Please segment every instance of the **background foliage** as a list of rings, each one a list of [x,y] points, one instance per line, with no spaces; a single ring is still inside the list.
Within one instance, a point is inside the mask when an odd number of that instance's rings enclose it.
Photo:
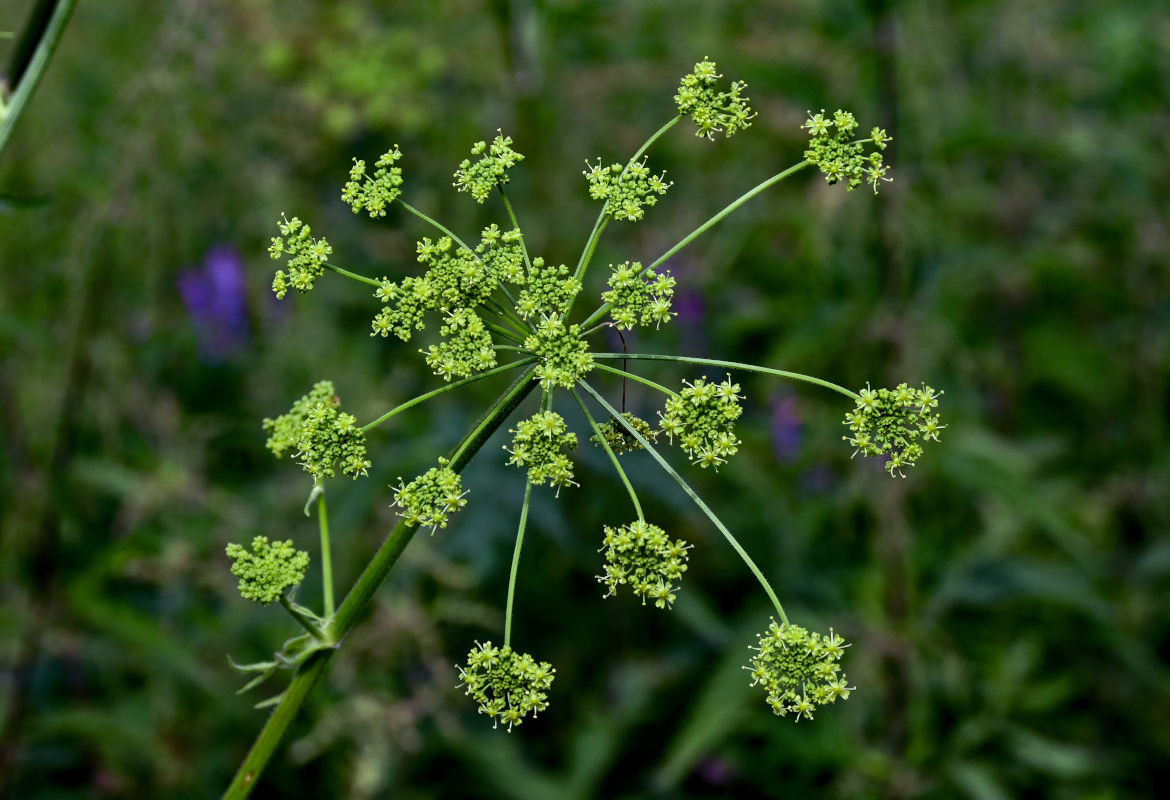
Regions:
[[[608,232],[601,263],[652,258],[745,188],[800,158],[804,111],[841,105],[892,133],[895,182],[879,198],[831,189],[809,172],[766,194],[673,260],[681,319],[637,347],[752,360],[856,385],[927,381],[945,391],[946,435],[904,482],[847,457],[839,397],[746,374],[742,455],[696,483],[777,584],[795,621],[845,633],[854,698],[799,726],[773,717],[740,669],[768,611],[737,559],[648,460],[631,462],[650,518],[697,545],[674,612],[647,613],[628,598],[600,600],[597,545],[621,492],[598,451],[580,451],[582,487],[557,504],[539,496],[519,588],[518,642],[559,668],[549,714],[509,736],[491,730],[455,688],[455,669],[474,638],[497,637],[522,476],[485,451],[465,476],[472,502],[447,532],[415,541],[298,724],[256,796],[395,797],[1129,797],[1151,796],[1170,776],[1170,540],[1168,409],[1170,26],[1162,3],[745,1],[406,0],[397,3],[193,0],[83,3],[0,171],[0,792],[13,797],[206,797],[218,794],[261,723],[223,657],[258,660],[290,632],[284,618],[239,600],[222,549],[257,534],[313,540],[313,523],[301,515],[306,479],[265,452],[258,420],[283,410],[315,380],[328,377],[362,421],[435,384],[411,346],[367,336],[374,300],[327,275],[314,297],[272,302],[266,242],[281,211],[298,214],[331,239],[340,263],[392,277],[411,267],[416,221],[356,219],[336,197],[353,155],[371,159],[397,141],[408,155],[409,200],[466,233],[495,218],[448,187],[468,144],[503,127],[527,156],[510,191],[536,253],[573,259],[596,214],[580,174],[586,157],[620,161],[671,114],[676,79],[704,54],[747,83],[759,117],[751,130],[717,146],[676,132],[652,156],[676,184],[645,225]],[[460,434],[494,387],[453,393],[372,439],[376,477],[334,491],[335,569],[345,588],[393,522],[388,484],[422,470]],[[0,29],[17,30],[31,1],[0,11]],[[671,382],[691,374],[660,365],[649,371]],[[630,403],[649,412],[651,400],[631,386]]]

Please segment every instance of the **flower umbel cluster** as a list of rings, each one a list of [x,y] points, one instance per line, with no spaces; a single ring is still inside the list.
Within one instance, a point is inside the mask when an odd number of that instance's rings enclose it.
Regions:
[[[546,391],[556,387],[571,389],[586,374],[593,369],[594,361],[592,354],[588,352],[588,344],[581,336],[580,326],[575,324],[566,328],[560,315],[554,314],[541,318],[533,334],[526,338],[523,347],[537,357],[539,362],[534,372],[534,377]]]
[[[615,528],[606,526],[602,550],[605,554],[604,574],[597,576],[598,581],[606,584],[608,588],[607,596],[616,596],[618,585],[629,585],[644,605],[648,597],[661,609],[671,608],[676,598],[677,583],[687,568],[688,552],[691,546],[681,539],[671,540],[661,528],[641,520]]]
[[[453,377],[465,378],[477,372],[486,370],[496,366],[496,356],[490,334],[481,318],[472,309],[460,308],[450,315],[440,330],[443,341],[437,345],[432,345],[424,352],[427,363],[437,375],[448,381]]]
[[[276,272],[272,288],[278,299],[283,299],[291,286],[304,294],[313,289],[314,281],[324,273],[324,265],[333,249],[324,238],[314,239],[311,234],[311,228],[296,217],[289,221],[282,214],[282,219],[278,222],[279,236],[272,238],[268,252],[273,260],[287,259],[287,274],[283,269]]]
[[[523,289],[517,298],[516,311],[522,319],[527,320],[541,313],[548,314],[563,314],[581,290],[581,281],[571,274],[567,266],[563,264],[554,267],[546,264],[544,258],[539,257],[532,259],[532,264]]]
[[[635,325],[646,326],[653,324],[656,328],[676,315],[670,310],[676,282],[667,270],[660,275],[653,268],[646,270],[644,276],[641,262],[627,262],[615,266],[608,281],[611,290],[602,293],[602,300],[612,305],[610,313],[615,326],[620,329],[631,330]]]
[[[701,378],[692,383],[684,383],[683,391],[667,399],[665,412],[659,412],[662,430],[673,443],[675,435],[680,437],[680,443],[693,462],[703,467],[720,465],[737,452],[740,441],[734,434],[734,422],[742,414],[740,384],[733,384],[729,376],[723,383],[716,384]]]
[[[813,718],[813,712],[820,706],[833,703],[838,699],[847,700],[855,687],[848,686],[846,675],[841,671],[839,662],[847,645],[831,628],[828,635],[811,632],[801,626],[784,623],[778,625],[773,618],[767,631],[758,635],[757,654],[750,660],[751,686],[762,685],[767,692],[767,702],[778,716],[794,713],[796,721]]]
[[[843,423],[848,426],[853,435],[842,437],[865,456],[889,456],[885,468],[892,475],[904,477],[901,467],[914,466],[924,450],[918,441],[939,440],[939,432],[946,427],[939,424],[940,416],[932,411],[938,406],[938,397],[942,394],[925,385],[918,389],[912,389],[904,382],[893,389],[881,388],[875,391],[867,387],[861,390],[854,411],[847,413]]]
[[[578,443],[576,434],[568,431],[566,421],[555,411],[541,411],[522,421],[510,432],[514,434],[512,449],[504,448],[512,455],[507,463],[522,467],[528,467],[528,481],[535,485],[543,485],[547,483],[558,488],[570,485],[575,485],[573,465],[566,452],[576,448]]]
[[[547,662],[536,662],[531,655],[518,653],[509,646],[497,648],[489,641],[469,651],[466,667],[459,667],[461,686],[466,687],[466,693],[479,703],[479,711],[493,720],[493,728],[503,722],[510,733],[514,725],[520,725],[530,712],[535,719],[537,712],[547,709],[547,691],[555,678],[555,669]]]
[[[616,219],[632,222],[641,220],[644,216],[644,207],[653,207],[673,184],[664,180],[665,172],[658,176],[652,175],[646,165],[646,156],[640,161],[632,161],[623,169],[622,165],[615,163],[605,168],[599,158],[596,165],[587,163],[588,169],[583,172],[589,184],[589,191],[592,198],[606,201],[605,214]]]
[[[610,419],[598,425],[601,436],[615,454],[620,455],[629,451],[642,450],[643,446],[640,441],[627,431],[626,427],[614,419]],[[630,412],[624,412],[621,416],[645,439],[656,442],[659,431],[652,428],[648,422],[636,416]],[[590,437],[590,441],[599,447],[602,447],[602,439],[595,435]]]
[[[511,137],[504,137],[501,130],[490,146],[484,141],[477,142],[471,149],[471,155],[481,157],[473,163],[470,159],[464,159],[454,174],[456,181],[452,184],[460,191],[468,191],[478,203],[484,203],[494,189],[509,182],[508,170],[523,160],[523,155],[511,149],[513,141]]]
[[[395,164],[403,156],[396,144],[392,149],[381,156],[375,164],[376,169],[372,179],[366,175],[366,162],[355,158],[350,173],[350,178],[343,188],[341,197],[352,209],[355,214],[363,210],[367,211],[371,219],[385,216],[387,207],[401,195],[402,169]]]
[[[722,75],[717,73],[715,63],[706,58],[697,64],[693,71],[682,78],[675,99],[680,115],[690,115],[697,127],[696,135],[714,140],[716,134],[723,133],[728,137],[751,126],[750,120],[755,116],[749,105],[749,99],[742,93],[748,85],[741,81],[733,81],[727,91],[719,92],[715,86]]]
[[[333,384],[327,380],[316,383],[311,392],[296,401],[288,413],[274,419],[263,419],[263,429],[269,436],[266,445],[278,458],[291,450],[305,469],[318,481],[335,476],[335,467],[340,464],[343,473],[353,479],[366,474],[371,462],[366,458],[365,435],[356,425],[356,420],[352,415],[340,411],[340,401],[335,395]]]
[[[302,581],[309,564],[309,554],[305,551],[296,550],[291,540],[271,542],[264,535],[253,538],[251,551],[236,543],[227,544],[226,555],[234,561],[230,571],[240,579],[238,589],[244,598],[266,605],[278,600],[286,590]]]
[[[809,112],[809,119],[801,126],[808,131],[810,139],[809,147],[804,156],[822,171],[830,185],[844,181],[849,192],[860,186],[863,180],[869,182],[876,195],[879,182],[893,180],[885,176],[889,170],[883,163],[882,151],[892,139],[881,129],[874,126],[867,141],[877,148],[865,156],[865,141],[854,140],[858,124],[852,113],[839,109],[828,119],[823,109],[815,115]]]
[[[439,458],[437,467],[432,467],[406,485],[400,477],[398,487],[394,489],[394,505],[400,508],[399,516],[408,524],[417,526],[430,525],[432,535],[437,528],[446,528],[449,516],[467,504],[462,486],[461,476],[449,467],[447,458]]]

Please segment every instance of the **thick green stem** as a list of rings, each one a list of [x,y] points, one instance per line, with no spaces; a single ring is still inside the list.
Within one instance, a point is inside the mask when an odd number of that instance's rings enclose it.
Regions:
[[[56,6],[23,73],[11,76],[15,83],[11,96],[0,104],[0,156],[4,152],[15,130],[30,102],[55,52],[76,4],[76,0],[60,0]],[[0,102],[6,99],[0,96]]]
[[[774,175],[739,197],[681,240],[657,259],[643,269],[642,275],[660,265],[746,202],[769,187],[793,174],[812,162],[805,160]],[[580,327],[588,328],[597,322],[611,307],[611,303],[603,303]]]
[[[297,669],[288,688],[268,719],[223,796],[224,800],[240,800],[247,797],[310,691],[326,669],[337,649],[333,648],[314,654]],[[330,627],[333,641],[340,643],[366,610],[374,593],[384,580],[415,533],[415,527],[399,521],[369,563],[335,614]],[[450,467],[457,472],[461,471],[487,440],[535,386],[530,371],[517,378],[492,406],[452,453]]]
[[[852,391],[829,381],[795,372],[775,369],[747,363],[693,357],[650,354],[604,353],[592,353],[594,359],[623,359],[665,361],[714,366],[756,372],[809,383],[833,390],[854,400],[860,399],[858,395]],[[602,369],[602,364],[596,366]]]
[[[323,490],[318,494],[317,505],[320,534],[323,583],[323,598],[324,616],[328,618],[333,616],[334,612],[333,576],[331,561],[331,549],[327,517],[325,492]]]
[[[627,430],[674,480],[705,514],[724,536],[760,583],[784,623],[789,623],[786,614],[773,588],[754,561],[722,522],[683,478],[679,475],[650,443],[596,391],[585,382],[579,383],[613,418],[621,423]]]
[[[431,391],[407,401],[387,412],[375,420],[361,428],[362,432],[366,432],[388,420],[401,412],[443,393],[515,368],[533,363],[535,359],[530,358],[509,363]]]
[[[376,287],[381,287],[381,281],[375,280],[347,270],[326,262],[321,265],[334,272],[357,281]]]
[[[575,277],[583,282],[585,273],[601,235],[609,220],[608,211],[609,203],[607,199],[600,212],[580,257],[574,273]],[[619,176],[618,181],[624,178],[630,164],[634,162],[644,154],[654,142],[685,117],[680,114],[672,119],[661,127],[649,137],[628,161]],[[566,320],[576,298],[571,301],[565,315]]]
[[[529,508],[532,485],[531,482],[526,482],[524,498],[514,550],[509,579],[507,595],[504,634],[504,647],[510,646],[514,603],[515,588]]]
[[[602,364],[596,364],[593,366],[597,369],[629,379],[643,384],[669,396],[677,396],[677,393],[662,385],[641,376],[619,369]],[[607,356],[612,354],[602,354]]]
[[[644,521],[645,519],[639,500],[634,489],[617,456],[613,451],[608,441],[593,418],[576,389],[574,387],[572,394],[590,425],[597,439],[601,444],[619,476],[629,495],[639,520]]]

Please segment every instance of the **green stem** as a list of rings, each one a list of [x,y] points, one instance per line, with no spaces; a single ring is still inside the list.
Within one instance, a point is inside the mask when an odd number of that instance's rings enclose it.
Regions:
[[[503,365],[473,376],[444,386],[411,399],[387,412],[372,422],[367,424],[360,429],[363,433],[381,424],[401,412],[443,393],[518,367],[533,363],[536,359],[526,359]]]
[[[486,327],[509,340],[521,344],[525,341],[513,331],[510,329],[506,328],[486,320],[484,323]]]
[[[583,282],[585,273],[602,232],[610,220],[607,214],[609,203],[607,199],[600,212],[584,248],[573,276]],[[652,134],[626,163],[618,179],[619,183],[625,175],[629,166],[643,155],[655,141],[683,119],[684,115],[680,114],[669,121]],[[571,301],[565,315],[566,320],[576,298]]]
[[[860,399],[859,395],[850,390],[829,381],[799,373],[765,367],[747,363],[693,357],[650,354],[604,353],[592,353],[594,359],[609,359],[622,360],[626,359],[680,362],[701,365],[708,365],[756,372],[806,382],[830,389],[855,400]],[[603,368],[599,363],[598,368]]]
[[[521,230],[511,204],[501,184],[499,191],[508,214],[514,229]],[[531,273],[532,269],[531,261],[527,250],[525,238],[521,231],[521,237],[522,251],[525,264],[529,274]]]
[[[76,4],[76,0],[61,0],[54,9],[47,25],[23,74],[12,76],[16,83],[0,117],[0,156],[4,152],[15,130],[30,102],[59,44],[61,38]]]
[[[530,498],[532,486],[531,482],[526,482],[525,492],[511,567],[508,586],[505,618],[504,639],[504,647],[510,646],[514,601],[515,587],[530,503]]]
[[[522,347],[513,346],[505,345],[493,345],[493,349],[497,350],[508,351],[512,351],[524,353],[529,353],[530,351]]]
[[[288,688],[268,719],[223,796],[224,800],[240,800],[247,797],[310,691],[323,674],[339,646],[311,655],[297,670]],[[340,643],[364,613],[374,593],[384,580],[415,533],[415,527],[399,521],[376,553],[338,609],[331,623],[332,640]],[[452,453],[450,468],[459,473],[535,386],[530,371],[517,378],[498,399]]]
[[[325,262],[321,265],[332,271],[360,282],[376,287],[381,287],[381,281],[375,280],[341,268],[327,262]]]
[[[669,396],[678,396],[677,393],[653,381],[629,372],[602,364],[594,364],[594,368],[636,381],[661,392]],[[611,354],[602,354],[607,356]]]
[[[333,616],[334,612],[333,576],[331,562],[331,550],[327,516],[325,492],[322,490],[318,496],[317,505],[321,544],[322,569],[323,579],[323,594],[324,616],[328,618]]]
[[[644,521],[645,519],[639,500],[633,487],[619,461],[595,420],[589,412],[578,391],[574,388],[571,393],[579,406],[618,474],[628,493],[633,504],[639,520]]]
[[[648,441],[597,392],[585,382],[579,383],[615,420],[619,421],[668,474],[673,478],[719,530],[731,545],[760,583],[784,623],[789,623],[786,614],[773,588],[760,569],[728,529],[699,496]]]
[[[786,169],[767,179],[739,197],[681,240],[657,259],[643,269],[642,275],[660,265],[746,202],[769,187],[793,174],[812,162],[805,160]],[[604,303],[582,324],[582,328],[588,328],[599,320],[611,307],[611,303]]]

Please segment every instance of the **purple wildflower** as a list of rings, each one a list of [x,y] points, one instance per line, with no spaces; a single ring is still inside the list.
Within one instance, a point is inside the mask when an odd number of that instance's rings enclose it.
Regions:
[[[208,252],[201,267],[189,269],[181,273],[178,279],[178,289],[197,333],[200,353],[205,360],[212,362],[222,361],[247,344],[249,333],[246,287],[242,259],[234,248],[227,245],[217,245]]]

